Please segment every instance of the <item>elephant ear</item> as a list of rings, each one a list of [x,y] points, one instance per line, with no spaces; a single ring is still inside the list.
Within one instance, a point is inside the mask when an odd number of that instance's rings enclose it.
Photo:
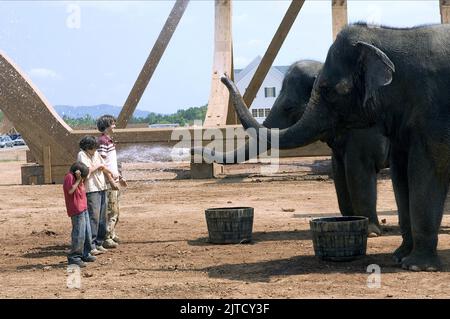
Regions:
[[[365,95],[363,105],[364,109],[371,108],[375,108],[376,102],[376,93],[378,88],[389,85],[393,79],[393,74],[395,71],[395,66],[386,54],[378,48],[371,44],[364,42],[357,42],[356,46],[360,51],[360,59],[363,77],[365,84]]]

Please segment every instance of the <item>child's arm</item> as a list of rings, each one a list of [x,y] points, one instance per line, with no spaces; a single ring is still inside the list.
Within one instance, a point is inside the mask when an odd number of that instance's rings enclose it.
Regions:
[[[81,181],[81,173],[78,169],[75,173],[76,179],[75,183],[73,184],[71,189],[69,190],[69,194],[72,195],[78,187]]]
[[[106,169],[104,165],[105,164],[101,164],[94,166],[90,166],[89,169],[89,175],[93,173],[98,170],[102,170]]]
[[[115,181],[113,176],[109,170],[106,170],[109,172],[103,171],[103,172],[110,185],[113,190],[119,190],[119,187]]]

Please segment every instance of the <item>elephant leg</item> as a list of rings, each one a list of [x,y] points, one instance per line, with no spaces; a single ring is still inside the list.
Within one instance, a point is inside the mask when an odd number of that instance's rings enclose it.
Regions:
[[[395,197],[398,209],[399,222],[402,238],[402,243],[398,249],[394,253],[394,259],[397,263],[401,263],[402,259],[408,256],[412,250],[413,246],[409,206],[409,192],[407,168],[408,167],[407,154],[396,147],[392,145],[391,152],[390,171],[392,180]]]
[[[354,149],[346,154],[345,164],[348,189],[355,214],[369,218],[369,226],[368,233],[369,237],[376,237],[382,234],[376,211],[377,195],[377,174],[375,165],[372,159],[365,158],[362,154],[358,154],[358,149]]]
[[[354,216],[354,214],[351,202],[350,195],[348,191],[345,170],[345,166],[342,158],[333,151],[332,156],[332,165],[334,181],[339,207],[340,211],[343,216]]]
[[[410,211],[412,235],[413,239],[413,248],[410,254],[402,260],[402,267],[406,269],[417,271],[437,271],[440,267],[440,261],[437,254],[438,234],[442,218],[445,200],[447,195],[449,180],[448,182],[449,169],[444,167],[438,169],[427,148],[419,144],[414,147],[410,153],[408,165],[408,172],[410,196]]]

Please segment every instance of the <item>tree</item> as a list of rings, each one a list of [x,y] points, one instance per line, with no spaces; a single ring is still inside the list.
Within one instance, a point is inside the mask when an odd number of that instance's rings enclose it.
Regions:
[[[129,123],[136,124],[141,123],[145,123],[149,125],[154,124],[179,124],[180,126],[191,125],[198,120],[203,121],[206,115],[207,105],[199,107],[193,107],[183,110],[179,110],[173,114],[161,114],[152,112],[145,117],[134,117],[130,119]],[[63,116],[64,121],[73,128],[80,129],[95,129],[96,127],[95,119],[93,119],[90,115],[86,115],[82,118],[72,118],[65,116]]]

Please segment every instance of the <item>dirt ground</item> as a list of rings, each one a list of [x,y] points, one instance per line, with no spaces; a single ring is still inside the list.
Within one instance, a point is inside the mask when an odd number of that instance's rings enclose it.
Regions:
[[[123,241],[119,248],[109,251],[82,270],[81,289],[67,289],[67,270],[66,257],[69,247],[71,225],[65,211],[61,185],[20,186],[20,166],[25,159],[22,151],[0,151],[0,298],[339,298],[448,298],[450,294],[450,218],[445,214],[439,239],[439,251],[444,267],[440,273],[415,273],[402,270],[391,259],[391,253],[400,243],[397,214],[391,183],[385,173],[379,180],[378,208],[380,220],[385,220],[383,237],[369,239],[367,256],[356,261],[340,263],[324,262],[315,257],[308,223],[312,217],[338,215],[338,208],[333,184],[326,173],[329,169],[329,159],[294,159],[284,163],[279,174],[267,177],[257,173],[258,165],[228,167],[224,179],[196,181],[182,178],[187,174],[186,167],[166,164],[124,164],[124,173],[131,183],[121,196],[121,216],[118,231]],[[214,245],[209,243],[204,211],[207,207],[250,206],[255,208],[253,240],[250,244],[228,245]],[[367,284],[371,278],[366,267],[374,263],[381,267],[381,286],[371,289]]]

